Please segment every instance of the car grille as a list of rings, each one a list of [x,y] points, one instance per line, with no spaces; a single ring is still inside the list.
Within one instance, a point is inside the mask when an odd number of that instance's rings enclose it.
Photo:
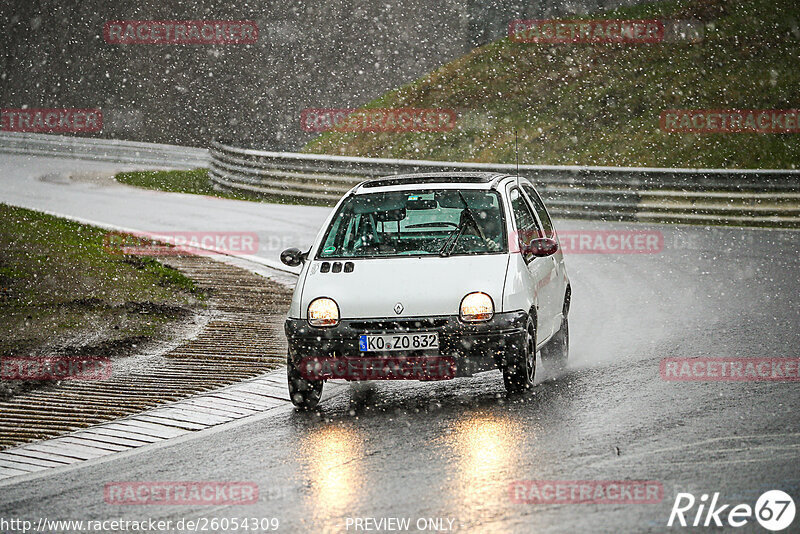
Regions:
[[[351,328],[355,330],[366,331],[374,331],[378,330],[385,331],[410,331],[423,330],[442,327],[447,324],[447,318],[415,318],[413,319],[404,319],[400,320],[392,319],[380,319],[365,321],[353,321],[349,323]]]

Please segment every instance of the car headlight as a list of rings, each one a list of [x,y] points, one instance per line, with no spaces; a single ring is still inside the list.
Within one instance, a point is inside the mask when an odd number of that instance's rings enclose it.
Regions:
[[[468,322],[475,322],[488,321],[493,317],[494,311],[494,306],[491,297],[485,293],[479,292],[474,292],[467,295],[462,299],[460,307],[460,316],[463,321]]]
[[[311,326],[324,327],[336,326],[339,321],[339,308],[335,301],[329,298],[323,297],[314,300],[309,304],[308,311],[308,321]]]

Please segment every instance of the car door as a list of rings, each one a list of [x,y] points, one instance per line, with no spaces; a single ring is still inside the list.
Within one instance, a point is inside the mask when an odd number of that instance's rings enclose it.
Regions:
[[[521,256],[526,266],[525,271],[529,277],[529,286],[533,292],[533,298],[537,316],[537,343],[547,339],[553,332],[554,319],[552,309],[552,303],[548,302],[551,297],[547,293],[555,273],[555,263],[552,257],[537,257],[529,254]],[[516,184],[509,184],[508,189],[508,196],[514,219],[516,234],[519,243],[527,243],[534,239],[542,236],[542,230],[536,217],[531,207],[519,188]]]
[[[543,292],[547,297],[547,304],[550,308],[548,313],[554,317],[554,332],[559,330],[567,283],[567,276],[563,253],[560,247],[558,251],[550,257],[554,265],[554,277],[547,285]],[[543,231],[544,236],[558,241],[558,237],[551,219],[540,196],[531,184],[522,181],[521,186],[531,204]]]

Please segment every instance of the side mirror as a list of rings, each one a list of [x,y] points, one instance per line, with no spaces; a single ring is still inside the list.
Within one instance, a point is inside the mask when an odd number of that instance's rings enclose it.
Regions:
[[[520,250],[523,255],[531,255],[537,257],[544,257],[552,255],[559,250],[559,244],[554,239],[546,238],[538,238],[533,240],[526,244],[522,244]]]
[[[301,265],[307,258],[308,253],[301,252],[298,248],[290,248],[283,251],[280,256],[281,262],[286,265],[291,267],[295,267]]]

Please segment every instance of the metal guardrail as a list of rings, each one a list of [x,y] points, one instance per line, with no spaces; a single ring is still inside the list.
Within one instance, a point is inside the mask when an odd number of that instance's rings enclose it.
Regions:
[[[207,149],[161,144],[46,134],[10,132],[0,132],[0,153],[22,154],[125,163],[187,169],[209,166],[209,155]]]
[[[553,215],[558,217],[712,224],[726,224],[800,228],[800,170],[744,170],[599,167],[520,165],[519,173],[533,180]],[[367,178],[397,174],[451,171],[484,171],[514,174],[517,166],[506,164],[468,163],[352,157],[264,151],[240,148],[214,143],[210,150],[211,159],[210,178],[218,189],[242,191],[268,196],[277,195],[317,201],[334,201],[354,185]]]
[[[520,173],[532,179],[556,217],[616,220],[800,228],[800,170],[741,170],[599,167],[520,165]],[[366,178],[416,172],[483,171],[515,174],[516,166],[507,164],[465,163],[337,156],[265,151],[240,148],[214,143],[210,150],[161,144],[30,133],[0,132],[0,153],[28,154],[189,169],[210,166],[209,177],[218,189],[248,192],[264,196],[279,196],[332,203],[353,186]]]

